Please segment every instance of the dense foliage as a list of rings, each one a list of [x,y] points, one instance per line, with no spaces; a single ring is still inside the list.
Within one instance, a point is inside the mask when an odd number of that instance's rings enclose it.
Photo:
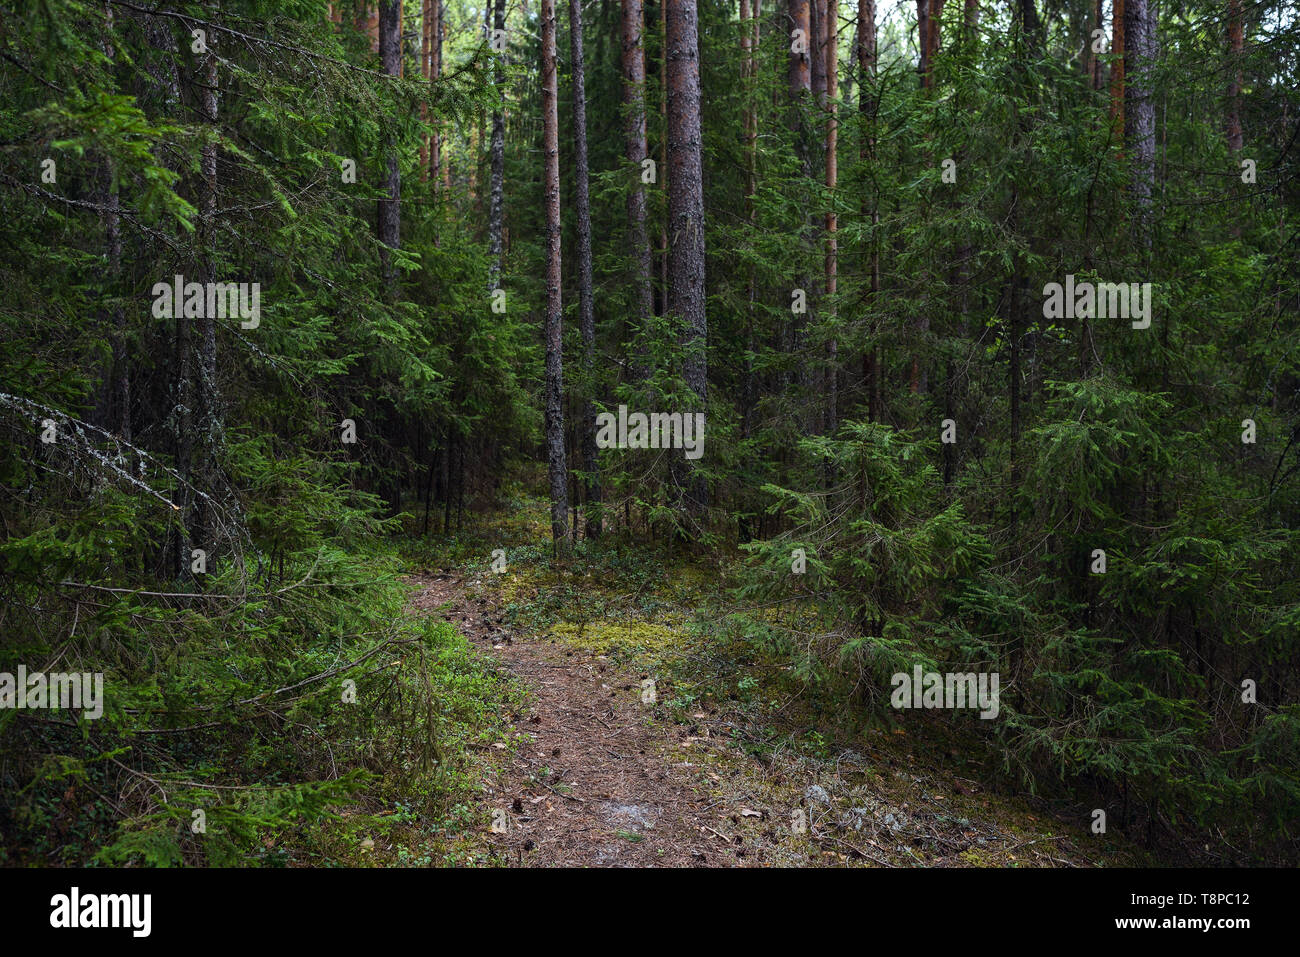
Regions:
[[[1069,793],[1165,832],[1215,832],[1243,855],[1293,858],[1300,807],[1300,287],[1297,247],[1300,22],[1291,3],[1166,3],[1150,15],[1155,57],[1114,55],[1109,10],[1088,2],[920,4],[937,17],[933,52],[920,51],[912,5],[838,7],[835,83],[796,88],[788,4],[698,3],[707,340],[673,311],[669,254],[682,232],[671,218],[664,9],[644,5],[645,111],[653,176],[627,149],[626,2],[585,7],[586,167],[590,168],[592,288],[579,273],[571,37],[558,17],[565,451],[569,549],[598,537],[739,558],[714,627],[783,660],[845,707],[888,711],[890,675],[916,666],[1002,675],[1001,717],[971,727],[1015,784]],[[257,861],[280,834],[325,854],[339,804],[361,800],[380,821],[417,778],[419,799],[452,820],[467,741],[489,732],[494,685],[452,629],[406,618],[396,542],[452,527],[527,462],[544,459],[547,248],[541,10],[503,4],[504,50],[484,36],[485,9],[454,0],[441,5],[440,71],[429,70],[431,1],[396,3],[398,47],[364,1],[226,0],[216,3],[0,2],[0,519],[0,667],[106,673],[108,710],[101,720],[0,710],[0,861]],[[706,454],[591,452],[592,414],[619,408],[707,411]],[[154,287],[174,278],[260,284],[260,321],[159,316]],[[1150,322],[1050,314],[1047,285],[1150,282]],[[651,275],[640,277],[633,196],[643,193]],[[188,827],[198,807],[225,837],[198,843]],[[375,708],[340,702],[348,678]],[[580,317],[584,290],[595,308],[589,336]]]

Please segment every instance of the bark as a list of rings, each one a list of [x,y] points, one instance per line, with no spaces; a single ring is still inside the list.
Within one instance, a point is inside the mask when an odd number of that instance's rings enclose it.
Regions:
[[[660,54],[660,130],[659,149],[660,153],[658,169],[661,189],[668,191],[670,174],[668,158],[667,119],[668,60],[666,53],[667,47],[667,0],[658,0]],[[666,217],[661,223],[658,237],[660,276],[660,315],[667,315],[670,310],[668,302],[669,270],[669,248],[668,225]]]
[[[600,490],[595,433],[595,412],[592,396],[595,374],[595,342],[590,211],[586,113],[584,44],[581,0],[569,0],[572,71],[575,172],[575,210],[577,222],[577,242],[580,331],[584,349],[584,397],[580,430],[583,467],[587,474],[585,491],[588,505],[585,530],[587,539],[600,535]],[[504,0],[497,0],[498,9],[502,9]]]
[[[1227,94],[1226,137],[1229,151],[1234,154],[1241,151],[1244,145],[1243,134],[1240,117],[1240,97],[1242,81],[1241,63],[1244,47],[1244,36],[1241,0],[1228,0],[1228,31],[1230,60],[1230,79]]]
[[[1155,63],[1155,26],[1149,0],[1125,0],[1124,19],[1126,74],[1126,87],[1124,97],[1124,135],[1129,157],[1131,180],[1130,186],[1137,212],[1135,223],[1141,244],[1149,246],[1152,198],[1154,187],[1155,153],[1155,118],[1151,71]]]
[[[173,576],[179,580],[187,574],[190,560],[189,533],[192,464],[194,439],[193,418],[193,346],[190,334],[191,321],[177,315],[174,320],[174,348],[170,357],[171,379],[167,420],[168,439],[173,450],[177,480],[171,499],[177,510],[174,521],[168,530],[165,554]],[[180,75],[176,57],[177,46],[169,25],[157,17],[134,11],[130,14],[139,22],[148,44],[143,64],[148,79],[141,82],[137,90],[137,101],[163,115],[173,115],[180,101]],[[155,147],[155,157],[160,164],[176,172],[168,152]]]
[[[1101,53],[1092,53],[1092,34],[1090,29],[1088,40],[1088,48],[1090,56],[1089,78],[1093,89],[1100,91],[1103,87],[1103,66]],[[1104,29],[1104,0],[1096,0],[1095,5],[1092,29]]]
[[[217,374],[216,318],[205,309],[198,323],[198,378],[195,384],[194,401],[197,420],[196,478],[211,490],[215,484],[218,452],[223,444],[223,430]],[[203,259],[201,267],[204,282],[215,282],[216,219],[218,182],[217,169],[217,143],[211,142],[203,146],[200,153],[201,191],[200,214],[200,242]],[[218,119],[218,72],[215,31],[209,30],[205,42],[207,50],[199,64],[199,104],[202,119],[215,130]],[[203,497],[196,498],[190,539],[202,548],[211,548],[210,516]]]
[[[858,0],[858,24],[857,53],[859,102],[858,110],[864,121],[865,132],[860,149],[860,158],[874,165],[876,144],[875,134],[877,49],[874,0]],[[881,414],[881,397],[878,353],[873,328],[870,344],[862,357],[864,384],[867,394],[868,414],[870,421],[879,421]],[[870,299],[873,308],[880,294],[879,247],[874,233],[879,224],[879,210],[878,197],[873,190],[872,195],[863,197],[864,210],[869,206],[869,215],[873,230],[869,253]]]
[[[703,214],[700,96],[697,11],[696,0],[666,0],[667,111],[667,139],[669,159],[669,199],[670,261],[669,312],[679,317],[682,324],[683,370],[686,385],[696,396],[697,409],[704,409],[707,396],[707,323],[705,311],[705,245]],[[697,476],[692,492],[693,506],[698,509],[708,503],[702,479]]]
[[[563,404],[560,182],[558,138],[558,96],[555,0],[541,0],[541,78],[544,167],[543,185],[547,239],[545,339],[545,425],[551,505],[551,525],[554,550],[558,550],[567,537],[567,480],[564,439]]]
[[[441,15],[441,0],[430,0],[430,50],[429,73],[431,88],[439,79],[441,74],[442,44],[443,33]],[[441,160],[441,134],[436,125],[431,135],[430,154],[430,164],[431,176],[436,186],[440,178],[444,173]]]
[[[431,33],[430,0],[421,0],[421,33],[420,66],[421,78],[427,83],[430,77]],[[421,182],[427,182],[428,178],[430,143],[430,136],[426,133],[421,136],[420,159],[420,170]],[[427,125],[429,117],[427,98],[421,100],[420,108],[421,122]]]
[[[790,96],[795,105],[796,117],[792,125],[797,129],[802,131],[804,124],[802,116],[803,104],[811,90],[811,57],[809,52],[795,52],[792,48],[789,56],[788,79]],[[802,30],[810,51],[811,44],[809,0],[789,0],[789,15],[791,39],[787,45],[792,47],[794,31]],[[811,171],[805,168],[806,173]]]
[[[828,90],[825,53],[826,11],[827,0],[809,0],[809,46],[811,91],[815,102],[820,105],[824,103]]]
[[[490,148],[489,248],[489,270],[488,289],[489,295],[498,285],[502,267],[503,189],[504,167],[504,108],[505,96],[503,64],[505,53],[498,53],[493,77],[498,88],[498,104],[493,113]],[[494,0],[493,27],[497,30],[505,30],[505,0]],[[585,129],[583,130],[583,165],[585,169]]]
[[[929,39],[928,37],[929,50],[928,59],[931,70],[940,47],[941,17],[945,0],[930,0],[930,4]]]
[[[791,39],[786,42],[789,49],[788,79],[791,115],[790,124],[795,136],[795,147],[800,160],[802,174],[806,179],[813,176],[811,133],[808,120],[809,101],[812,96],[812,51],[816,45],[811,30],[810,0],[788,0],[788,13]],[[783,350],[798,357],[803,349],[806,317],[793,314],[787,326]],[[812,277],[801,267],[794,277],[795,288],[803,288],[809,303],[813,300]],[[814,229],[810,214],[802,230],[802,239],[809,259],[814,255],[811,248]],[[807,386],[806,363],[797,361],[796,378],[801,387]],[[805,50],[797,51],[793,49],[793,35],[799,30],[806,39]],[[783,386],[789,384],[789,372],[782,374]]]
[[[1035,0],[1019,0],[1019,15],[1023,32],[1035,54],[1041,56],[1044,50],[1045,38],[1044,27],[1037,10]]]
[[[115,179],[115,165],[110,157],[104,156],[101,172],[104,184],[101,198],[103,209],[102,217],[105,234],[105,247],[112,304],[106,310],[104,316],[111,346],[111,355],[105,382],[101,393],[99,422],[104,427],[130,444],[132,437],[130,411],[130,364],[126,346],[126,317],[120,298],[122,291],[120,286],[122,255],[119,193]],[[105,21],[101,49],[108,61],[115,60],[115,51],[111,41],[113,11],[110,5],[104,4]]]
[[[623,98],[625,106],[625,152],[635,178],[627,199],[628,233],[635,273],[636,334],[642,337],[654,312],[653,261],[647,224],[646,195],[641,178],[641,164],[649,155],[646,130],[645,89],[646,80],[643,35],[643,0],[622,0],[622,48]],[[644,377],[644,370],[638,370],[638,377]]]
[[[1125,37],[1125,0],[1112,0],[1112,41],[1111,50],[1113,58],[1110,79],[1111,113],[1114,124],[1113,128],[1116,136],[1122,138],[1124,131],[1125,67],[1126,56]]]
[[[390,136],[386,151],[386,198],[379,201],[378,218],[378,235],[381,245],[381,262],[384,280],[390,295],[396,295],[397,277],[389,249],[400,248],[400,174],[397,151]],[[380,54],[383,72],[392,77],[401,76],[401,34],[402,0],[380,0],[378,9]]]
[[[921,89],[927,93],[933,89],[933,62],[938,49],[940,18],[942,12],[943,0],[917,0],[918,20],[918,67]],[[914,352],[911,365],[909,386],[911,393],[928,392],[928,376],[918,357]],[[917,339],[923,341],[929,332],[930,322],[929,316],[922,314],[916,321]]]
[[[928,88],[930,52],[929,36],[930,20],[930,0],[916,0],[918,25],[917,30],[918,58],[918,74],[922,89]]]
[[[742,58],[745,93],[744,131],[746,147],[746,174],[745,219],[753,228],[755,214],[754,197],[756,190],[757,114],[754,104],[754,79],[756,75],[756,56],[758,48],[761,0],[746,0],[742,0],[740,9]],[[744,360],[744,379],[742,397],[742,437],[748,438],[751,432],[754,406],[758,398],[752,358],[754,350],[754,318],[757,295],[756,271],[752,263],[747,270],[746,295],[746,352]]]
[[[825,273],[827,312],[832,319],[835,315],[835,299],[837,288],[838,255],[837,218],[834,206],[834,198],[838,175],[838,52],[836,39],[838,23],[838,0],[826,0],[825,35],[825,67],[827,94],[826,101],[828,113],[826,140],[826,184],[831,204],[826,214],[825,225],[827,235]],[[836,337],[832,334],[827,343],[828,368],[826,378],[826,433],[833,434],[837,427],[838,409],[838,346]]]
[[[433,60],[431,66],[435,81],[442,76],[443,57],[446,35],[446,10],[442,0],[433,0],[433,5],[437,18],[434,29],[434,43]],[[444,192],[449,192],[451,184],[451,161],[443,162],[441,155],[441,138],[439,134],[435,134],[433,146],[435,181],[440,170]]]

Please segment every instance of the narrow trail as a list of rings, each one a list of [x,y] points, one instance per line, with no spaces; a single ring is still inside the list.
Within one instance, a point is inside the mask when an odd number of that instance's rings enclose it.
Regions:
[[[549,635],[512,632],[496,591],[462,574],[413,574],[412,613],[434,615],[455,625],[476,649],[511,675],[527,697],[508,716],[512,743],[496,742],[484,773],[480,820],[497,822],[474,836],[475,856],[483,863],[516,867],[977,866],[1104,866],[1131,860],[1122,845],[1090,836],[1081,818],[1067,822],[1014,796],[997,795],[949,765],[945,757],[909,750],[896,731],[866,737],[815,760],[787,748],[756,760],[733,740],[745,721],[732,702],[702,703],[670,720],[663,699],[654,707],[642,703],[642,680],[651,677],[590,648]]]
[[[445,617],[522,682],[530,695],[526,712],[515,716],[514,723],[522,737],[514,754],[505,756],[485,799],[493,812],[504,812],[506,831],[489,836],[503,863],[513,866],[744,866],[752,862],[743,836],[725,834],[726,802],[696,788],[691,781],[695,763],[675,760],[670,752],[681,743],[684,730],[648,719],[642,700],[641,675],[621,673],[600,656],[535,637],[509,637],[498,627],[496,611],[486,599],[468,599],[463,579],[444,575],[414,577],[420,589],[412,603],[417,610]]]

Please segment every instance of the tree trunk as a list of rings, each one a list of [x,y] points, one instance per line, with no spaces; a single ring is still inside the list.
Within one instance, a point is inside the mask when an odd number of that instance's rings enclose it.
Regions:
[[[811,90],[811,76],[810,72],[811,60],[810,53],[806,51],[811,49],[810,20],[809,0],[788,0],[791,37],[791,50],[789,59],[788,78],[791,99],[798,101],[803,95]],[[796,31],[802,31],[807,50],[798,52],[793,49],[793,36]]]
[[[929,40],[930,10],[930,0],[916,0],[918,25],[917,30],[918,63],[917,67],[920,84],[923,90],[928,88],[930,47]]]
[[[592,397],[595,374],[595,342],[589,185],[586,114],[584,44],[581,0],[569,0],[572,70],[575,171],[575,203],[576,209],[580,331],[584,349],[584,394],[580,430],[583,467],[587,474],[585,490],[587,503],[585,534],[590,539],[600,535],[600,491],[595,434],[595,412]],[[505,0],[497,0],[499,10]]]
[[[1112,41],[1111,50],[1113,58],[1110,80],[1111,112],[1116,137],[1122,139],[1125,127],[1124,115],[1126,50],[1125,43],[1125,0],[1112,0]]]
[[[670,264],[669,311],[682,322],[683,372],[687,387],[695,394],[697,409],[704,410],[707,396],[707,323],[705,311],[705,242],[703,218],[701,131],[697,9],[696,0],[666,0],[667,76],[667,137],[669,160],[669,196]],[[702,478],[697,475],[692,494],[694,508],[701,509],[707,504],[707,494]]]
[[[837,39],[838,17],[838,0],[826,0],[825,41],[826,106],[828,113],[826,139],[826,184],[830,204],[825,219],[826,234],[825,289],[828,318],[833,319],[836,313],[837,272],[838,268],[837,217],[834,207],[838,173],[838,54]],[[836,337],[832,334],[827,343],[826,406],[826,434],[833,434],[838,427],[838,346]]]
[[[1149,246],[1155,163],[1155,120],[1151,72],[1154,68],[1156,49],[1154,16],[1151,11],[1150,0],[1125,0],[1124,18],[1126,86],[1124,97],[1124,126],[1125,142],[1129,155],[1132,194],[1137,210],[1136,225],[1142,245]]]
[[[489,249],[489,269],[488,294],[498,287],[502,266],[503,187],[504,167],[504,108],[505,96],[503,63],[505,52],[497,53],[493,78],[498,88],[498,106],[493,112],[490,151]],[[505,30],[505,0],[495,0],[493,25],[495,30]],[[585,145],[584,141],[584,163],[585,167]]]
[[[431,33],[430,0],[421,0],[421,31],[420,70],[422,79],[427,82],[430,78]],[[420,172],[421,182],[427,182],[428,178],[430,143],[428,134],[422,134],[420,150]],[[427,125],[429,117],[427,98],[422,98],[420,105],[421,122]],[[331,15],[334,9],[331,4]]]
[[[218,453],[223,444],[223,427],[217,371],[216,317],[205,309],[199,322],[198,375],[194,396],[197,419],[196,476],[201,484],[212,490],[216,482]],[[215,141],[203,145],[200,157],[200,168],[202,179],[200,211],[200,238],[203,260],[201,268],[204,283],[216,283],[215,267],[217,195],[217,145]],[[218,66],[216,52],[216,31],[209,30],[206,39],[207,51],[200,62],[200,108],[204,122],[215,128],[218,120]],[[196,497],[191,539],[200,548],[212,548],[210,521],[205,497]]]
[[[933,87],[933,61],[938,49],[940,17],[944,0],[917,0],[918,18],[918,70],[922,90],[928,93]],[[928,376],[921,364],[919,356],[914,351],[911,365],[909,387],[912,393],[928,392]],[[930,321],[928,314],[922,314],[916,321],[917,339],[923,342],[929,331]]]
[[[809,0],[809,32],[810,84],[814,102],[820,105],[824,103],[828,88],[826,69],[825,38],[826,28],[826,0]]]
[[[438,19],[435,26],[433,67],[435,80],[442,76],[443,56],[447,31],[446,26],[446,9],[442,0],[432,0]],[[444,192],[449,192],[451,184],[451,166],[450,159],[443,163],[441,155],[441,136],[435,136],[434,146],[435,164],[435,172],[440,170]]]
[[[662,190],[668,190],[669,169],[667,137],[667,99],[668,77],[667,34],[667,0],[658,0],[660,53],[660,128],[658,173]],[[667,315],[670,310],[668,303],[669,269],[669,249],[668,224],[666,218],[661,221],[658,242],[660,255],[659,259],[660,275],[660,315]]]
[[[800,160],[802,176],[810,179],[813,174],[811,136],[808,120],[809,101],[812,95],[812,51],[816,45],[811,30],[810,0],[787,0],[791,34],[788,75],[791,117],[790,124],[795,136],[795,147]],[[791,314],[782,346],[784,351],[796,356],[796,378],[801,387],[807,384],[806,365],[800,356],[804,344],[805,314]],[[793,276],[795,287],[804,290],[806,301],[812,298],[812,278],[806,271],[805,265],[801,265]],[[803,244],[812,242],[812,223],[810,212],[801,232]],[[802,48],[796,49],[793,38],[796,34],[803,37]],[[782,374],[783,385],[789,385],[789,372]],[[809,259],[813,254],[811,250],[807,250]]]
[[[111,353],[100,400],[100,425],[128,443],[132,440],[130,409],[130,360],[126,345],[126,322],[125,311],[121,304],[121,285],[122,245],[119,192],[115,180],[115,165],[110,156],[104,156],[101,172],[103,180],[102,201],[104,209],[102,216],[105,233],[105,249],[108,266],[109,295],[113,303],[104,316],[108,329]],[[104,10],[105,21],[101,49],[109,63],[115,60],[115,50],[111,42],[113,19],[113,8],[106,4]]]
[[[649,157],[646,129],[645,90],[646,79],[643,36],[643,0],[622,0],[622,49],[623,95],[625,106],[625,143],[626,157],[633,169],[635,178],[627,199],[628,233],[635,273],[636,335],[643,337],[654,311],[653,277],[653,260],[647,226],[646,195],[641,176],[642,162]],[[644,369],[637,368],[637,378],[644,377]]]
[[[1090,30],[1088,40],[1088,48],[1090,52],[1090,65],[1089,78],[1093,89],[1099,92],[1103,87],[1103,74],[1102,53],[1092,53],[1092,35]],[[1104,0],[1095,0],[1093,23],[1093,29],[1104,30]]]
[[[746,173],[745,218],[753,229],[755,216],[754,199],[756,190],[757,114],[754,103],[761,0],[747,0],[741,0],[740,12],[745,104],[744,129],[746,148]],[[742,437],[747,439],[751,435],[754,407],[758,397],[752,357],[755,343],[754,324],[757,289],[755,268],[751,263],[747,270],[746,293],[746,334],[742,399]]]
[[[400,247],[400,173],[394,139],[390,135],[386,150],[386,198],[379,201],[378,235],[381,245],[381,261],[384,281],[390,295],[396,296],[397,278],[389,250]],[[401,34],[402,0],[379,0],[379,45],[383,73],[393,77],[401,76]]]
[[[430,38],[429,76],[431,88],[439,80],[441,73],[443,31],[441,13],[441,0],[429,0]],[[430,173],[436,188],[439,180],[444,174],[441,158],[441,133],[437,126],[435,117],[435,128],[431,135],[430,152]]]
[[[1230,153],[1236,154],[1243,149],[1243,134],[1240,117],[1240,97],[1242,81],[1241,63],[1244,47],[1244,36],[1241,0],[1228,0],[1228,28],[1230,63],[1229,69],[1230,80],[1227,93],[1227,105],[1226,128],[1227,143]]]
[[[860,158],[874,166],[875,158],[876,73],[877,53],[874,0],[858,0],[858,30],[857,45],[859,113],[864,119],[866,131],[860,147]],[[871,341],[862,357],[864,385],[867,394],[868,416],[871,421],[879,421],[881,414],[881,397],[878,352],[873,328],[870,336]],[[874,233],[879,224],[879,211],[878,198],[873,191],[871,197],[863,196],[864,211],[868,207],[873,233],[870,243],[869,271],[870,277],[870,301],[873,309],[880,293],[879,247]]]
[[[544,200],[547,236],[545,343],[545,424],[551,506],[551,526],[554,550],[558,552],[567,536],[567,480],[565,456],[563,410],[560,180],[558,140],[558,95],[555,0],[541,0],[541,77],[544,167]]]

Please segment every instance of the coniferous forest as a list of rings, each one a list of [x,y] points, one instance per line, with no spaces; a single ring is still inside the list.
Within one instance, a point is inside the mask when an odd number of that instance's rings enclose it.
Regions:
[[[0,0],[0,865],[29,867],[1296,867],[1300,854],[1300,13],[1294,0],[560,0]]]

